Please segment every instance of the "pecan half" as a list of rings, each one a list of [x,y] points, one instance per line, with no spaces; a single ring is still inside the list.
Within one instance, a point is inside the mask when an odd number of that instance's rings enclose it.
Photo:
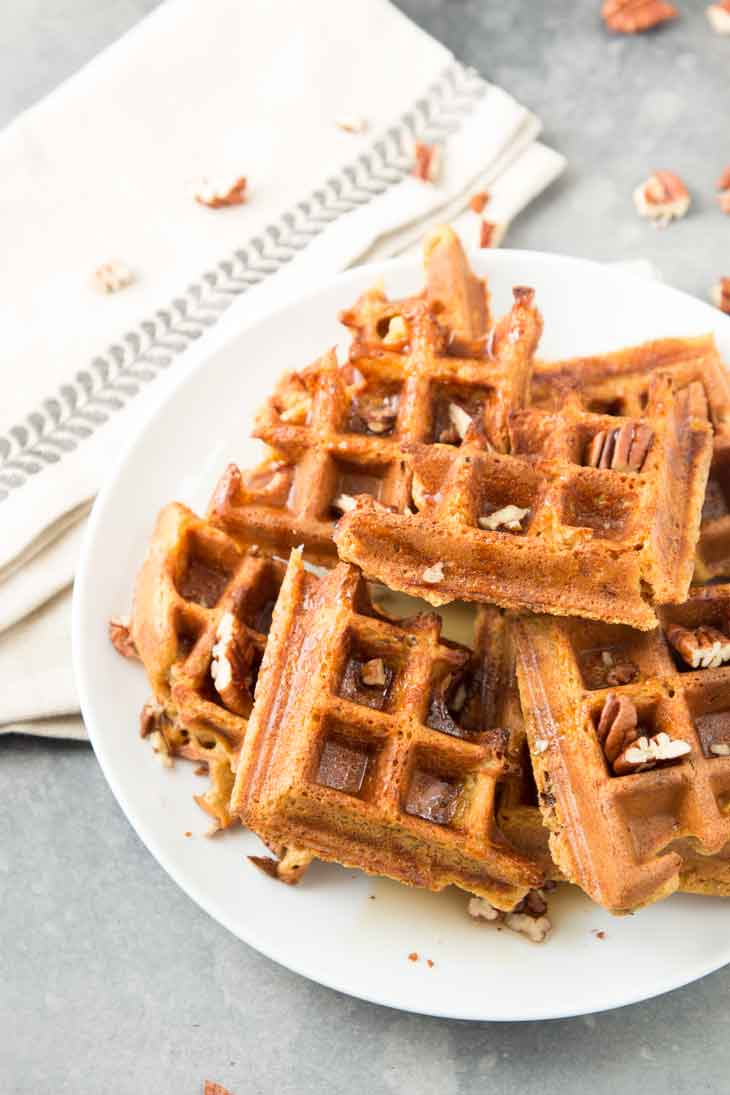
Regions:
[[[694,669],[715,668],[730,660],[730,638],[714,627],[702,625],[694,629],[688,629],[676,624],[670,624],[666,630],[666,637],[670,644],[680,655],[686,664]]]
[[[247,178],[243,176],[234,176],[233,178],[212,182],[205,178],[200,180],[193,189],[193,196],[196,202],[209,208],[216,209],[228,206],[240,205],[246,201]]]
[[[235,714],[245,717],[249,715],[252,707],[255,682],[254,661],[256,649],[241,623],[231,612],[227,612],[220,619],[216,633],[216,640],[211,652],[210,674],[215,687],[225,707]]]
[[[653,441],[653,431],[643,423],[629,422],[612,430],[598,432],[589,443],[586,450],[585,461],[586,466],[612,470],[620,472],[640,472]]]
[[[435,182],[440,172],[440,150],[438,145],[415,141],[413,151],[414,162],[413,175],[422,181]]]
[[[614,32],[629,34],[638,33],[648,30],[677,17],[678,11],[674,5],[663,0],[605,0],[601,12],[605,25]]]
[[[717,34],[725,36],[730,35],[730,0],[718,0],[718,2],[709,5],[706,9],[706,14],[712,28]]]
[[[597,735],[609,764],[615,769],[615,762],[628,746],[641,737],[637,727],[638,719],[636,708],[630,698],[611,693],[605,699],[597,728]]]
[[[636,208],[640,215],[650,218],[660,226],[665,226],[674,218],[678,219],[686,215],[691,203],[690,195],[683,181],[673,172],[663,170],[655,172],[635,189],[633,197]]]
[[[690,753],[691,748],[688,743],[680,739],[672,739],[666,732],[661,732],[650,738],[642,736],[626,747],[613,763],[614,773],[618,776],[636,773],[654,768],[662,764],[666,765]]]
[[[119,654],[128,659],[138,659],[139,655],[131,635],[129,616],[123,617],[114,617],[110,618],[108,626],[108,634],[112,644]]]
[[[714,305],[725,313],[730,314],[730,277],[722,277],[713,287],[711,293],[711,299]]]

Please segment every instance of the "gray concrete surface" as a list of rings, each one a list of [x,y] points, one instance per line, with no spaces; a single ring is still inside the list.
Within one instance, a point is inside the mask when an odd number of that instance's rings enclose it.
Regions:
[[[198,1095],[204,1078],[218,1079],[238,1095],[261,1093],[405,1095],[634,1093],[726,1092],[730,1086],[730,969],[662,998],[613,1013],[543,1024],[473,1025],[413,1017],[348,999],[288,973],[241,944],[194,906],[142,847],[118,808],[88,746],[0,738],[0,1091],[5,1095],[141,1095]],[[563,180],[524,214],[509,233],[508,245],[568,252],[603,259],[649,256],[669,282],[702,295],[718,272],[729,273],[730,224],[713,207],[712,183],[729,156],[728,105],[729,42],[711,37],[700,0],[685,1],[682,21],[660,33],[633,40],[610,39],[596,17],[597,0],[512,4],[447,0],[399,0],[402,8],[467,61],[541,113],[547,139],[568,155],[571,168]],[[36,100],[155,6],[154,0],[6,0],[0,25],[0,124]],[[659,233],[637,220],[631,207],[631,188],[654,165],[682,172],[695,195],[695,211],[682,223]]]

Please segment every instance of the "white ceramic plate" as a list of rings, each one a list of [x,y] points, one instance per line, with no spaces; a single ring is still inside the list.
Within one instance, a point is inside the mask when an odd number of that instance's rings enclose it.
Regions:
[[[106,635],[108,617],[128,611],[133,583],[158,508],[174,498],[202,510],[220,471],[230,459],[249,465],[259,456],[259,444],[246,438],[254,411],[283,369],[305,365],[332,343],[348,344],[336,314],[381,275],[393,296],[421,287],[420,264],[411,259],[353,271],[241,333],[215,354],[186,372],[129,446],[94,507],[76,582],[73,627],[76,673],[85,722],[106,777],[132,825],[159,862],[194,900],[244,941],[287,967],[326,985],[385,1005],[435,1015],[478,1020],[520,1020],[557,1017],[606,1009],[650,997],[694,980],[730,961],[726,903],[679,895],[633,917],[614,919],[568,887],[550,903],[555,933],[542,947],[466,915],[467,896],[453,889],[436,896],[318,863],[295,889],[273,882],[247,863],[244,856],[259,847],[256,837],[239,830],[206,840],[206,819],[190,798],[202,782],[184,761],[165,771],[137,734],[138,711],[149,695],[141,669],[115,655]],[[682,293],[589,263],[553,255],[488,250],[473,258],[478,272],[488,274],[497,315],[509,308],[512,284],[533,285],[546,322],[540,356],[548,358],[613,349],[654,337],[715,331],[724,357],[730,361],[730,322],[717,311]]]

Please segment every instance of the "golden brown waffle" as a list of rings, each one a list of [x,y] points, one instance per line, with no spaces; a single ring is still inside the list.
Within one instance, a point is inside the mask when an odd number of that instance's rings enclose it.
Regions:
[[[329,565],[337,560],[332,535],[341,507],[357,494],[366,494],[401,512],[411,506],[411,470],[403,455],[403,446],[441,441],[451,452],[461,446],[463,432],[500,451],[508,446],[508,411],[526,404],[534,348],[541,328],[530,290],[516,290],[514,307],[493,333],[490,353],[486,347],[489,318],[486,288],[471,272],[457,237],[450,229],[441,229],[428,238],[424,249],[428,287],[423,299],[385,303],[389,325],[396,307],[403,338],[378,340],[378,323],[361,301],[347,321],[358,330],[348,362],[340,367],[333,350],[303,372],[287,374],[258,416],[253,434],[267,442],[273,455],[250,474],[230,465],[212,498],[209,515],[212,522],[242,540],[282,554],[302,543],[309,559]]]
[[[164,757],[179,755],[207,766],[211,781],[210,790],[195,799],[221,829],[232,823],[228,807],[233,781],[233,772],[253,704],[253,692],[274,605],[285,569],[281,563],[246,553],[226,535],[175,502],[161,510],[136,586],[130,634],[154,692],[154,702],[145,707],[140,725],[144,735],[152,734],[155,747]]]
[[[471,662],[468,650],[440,638],[440,620],[434,612],[398,621],[375,611],[357,569],[341,564],[320,580],[304,570],[300,552],[293,552],[277,606],[260,674],[255,707],[241,753],[231,808],[283,858],[283,877],[291,881],[313,856],[438,891],[450,883],[487,898],[496,907],[509,910],[542,879],[542,871],[529,859],[516,852],[499,831],[494,818],[497,787],[508,771],[507,735],[493,728],[495,695],[490,661],[480,654],[481,672],[463,675]],[[483,627],[480,649],[500,657],[503,631],[497,614],[492,630]],[[268,868],[281,876],[282,870],[269,862]]]
[[[727,893],[730,832],[730,664],[695,670],[691,664],[730,658],[730,585],[696,590],[685,604],[660,609],[662,627],[651,633],[586,621],[524,616],[515,623],[519,686],[543,818],[551,831],[550,849],[557,866],[599,903],[617,913],[628,912],[668,895],[680,886],[698,892]],[[625,738],[612,748],[612,735],[620,721],[604,720],[610,696],[613,708],[634,706],[639,726],[622,725]],[[675,755],[677,759],[651,759],[647,746],[655,744],[654,758]]]
[[[713,337],[709,335],[695,338],[658,340],[612,353],[557,362],[536,363],[533,377],[532,398],[535,405],[550,408],[556,393],[568,386],[578,386],[586,409],[603,414],[640,417],[646,406],[651,375],[658,370],[671,373],[678,391],[697,381],[702,384],[709,407],[709,415],[714,431],[714,450],[703,510],[700,536],[696,556],[696,580],[704,581],[717,576],[730,576],[730,375],[722,363]]]
[[[412,494],[419,511],[415,514],[393,513],[364,497],[339,522],[334,537],[341,557],[360,566],[367,576],[438,605],[456,599],[488,601],[510,608],[588,617],[649,629],[657,626],[653,604],[683,600],[689,587],[712,441],[701,392],[691,386],[675,396],[670,378],[660,372],[652,376],[642,420],[586,412],[576,396],[569,394],[555,411],[527,408],[510,415],[511,454],[499,453],[468,439],[458,450],[442,444],[404,446],[413,474]]]

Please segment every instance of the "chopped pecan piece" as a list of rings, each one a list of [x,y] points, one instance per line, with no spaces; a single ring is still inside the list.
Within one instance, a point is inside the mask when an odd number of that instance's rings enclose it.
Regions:
[[[228,206],[240,205],[246,201],[246,195],[247,179],[242,176],[236,176],[230,179],[212,182],[207,179],[201,179],[195,186],[193,190],[193,196],[196,202],[209,208],[216,209]]]
[[[711,293],[711,299],[714,305],[726,314],[730,314],[730,277],[722,277],[713,287]]]
[[[232,1095],[232,1093],[226,1088],[224,1086],[212,1081],[206,1080],[204,1086],[204,1095]]]
[[[390,433],[393,429],[396,421],[398,409],[398,398],[396,394],[387,395],[367,393],[363,393],[353,399],[348,422],[348,428],[355,431],[380,435]]]
[[[694,629],[688,629],[676,624],[670,624],[666,630],[666,637],[670,644],[680,655],[686,664],[695,669],[715,668],[730,660],[730,638],[714,627],[702,625]]]
[[[469,432],[473,427],[473,420],[466,410],[458,404],[451,402],[448,407],[449,419],[460,440],[465,440]]]
[[[100,293],[109,294],[117,292],[133,284],[136,279],[131,269],[120,261],[113,260],[103,264],[95,270],[92,279],[94,288]]]
[[[479,527],[486,530],[495,531],[502,528],[512,531],[521,531],[523,521],[530,512],[529,508],[523,508],[510,504],[477,519]]]
[[[640,472],[653,441],[653,431],[643,423],[626,422],[623,426],[607,431],[599,431],[588,444],[585,457],[586,466],[612,470],[620,472]]]
[[[390,318],[387,331],[383,339],[383,344],[390,347],[401,348],[407,343],[409,335],[408,327],[404,318],[400,314]]]
[[[442,561],[440,561],[435,564],[425,569],[422,574],[422,580],[429,584],[436,584],[444,580],[444,566]]]
[[[610,649],[586,651],[581,660],[581,669],[588,688],[594,690],[610,687],[614,688],[631,683],[639,677],[639,669],[631,659],[620,650]]]
[[[490,199],[490,195],[488,191],[484,190],[473,194],[469,201],[469,208],[477,214],[481,214]]]
[[[670,763],[691,752],[690,744],[680,739],[672,739],[666,732],[661,732],[650,738],[642,736],[625,748],[613,763],[614,773],[618,776],[636,773],[654,768],[659,765]]]
[[[709,5],[706,9],[707,17],[713,29],[717,34],[725,36],[730,35],[730,0],[717,0],[719,1]]]
[[[336,126],[345,132],[352,134],[359,134],[364,132],[367,128],[367,121],[363,116],[357,115],[342,115],[336,121]]]
[[[664,0],[605,0],[601,11],[605,24],[610,30],[620,33],[630,34],[639,33],[653,28],[669,20],[676,18],[678,14],[677,8]]]
[[[497,247],[499,242],[499,226],[494,222],[482,219],[480,223],[479,247],[483,249]]]
[[[716,183],[716,190],[722,192],[730,189],[730,166],[726,166],[723,170]],[[730,15],[730,0],[728,0],[728,11]]]
[[[605,699],[597,728],[597,736],[609,763],[613,768],[617,759],[625,749],[640,737],[637,712],[633,702],[627,697],[611,693]]]
[[[544,913],[536,914],[532,912],[532,908],[537,906],[533,895],[538,895],[537,899],[547,912],[547,905],[543,900],[541,891],[533,891],[510,912],[504,912],[495,908],[485,898],[471,897],[468,904],[468,914],[475,918],[480,918],[493,922],[503,923],[507,928],[520,934],[525,934],[533,943],[542,943],[552,929],[552,924]]]
[[[438,145],[417,141],[414,143],[413,154],[414,158],[413,175],[422,181],[435,182],[440,172],[440,150]]]
[[[235,714],[245,717],[249,715],[252,707],[255,682],[254,662],[256,649],[248,637],[242,624],[231,612],[226,612],[220,619],[216,633],[216,642],[212,648],[210,670],[213,683],[225,707]]]
[[[296,884],[315,856],[310,852],[293,846],[282,849],[282,854],[278,860],[267,856],[248,856],[250,862],[271,877],[291,885]]]
[[[651,176],[636,188],[633,195],[636,208],[640,215],[650,218],[661,227],[666,226],[674,217],[678,219],[686,215],[691,203],[690,195],[683,181],[673,172],[664,170],[654,172]]]
[[[380,686],[384,686],[387,681],[384,663],[382,658],[374,658],[364,663],[361,667],[360,674],[363,684],[370,687]]]
[[[113,617],[109,620],[108,629],[109,638],[112,644],[119,654],[126,658],[133,659],[139,659],[138,653],[130,632],[130,618],[126,616],[124,617]]]

